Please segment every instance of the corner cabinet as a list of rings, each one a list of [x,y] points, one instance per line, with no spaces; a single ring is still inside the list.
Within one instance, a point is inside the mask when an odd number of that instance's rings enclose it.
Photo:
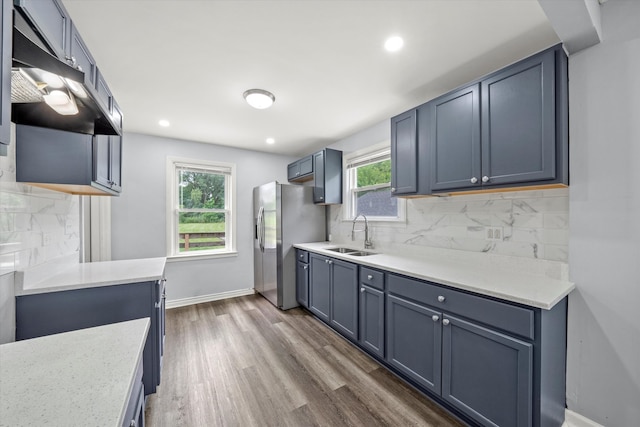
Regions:
[[[568,87],[567,58],[562,48],[558,45],[459,88],[391,119],[392,163],[392,185],[395,195],[426,195],[439,193],[534,186],[558,187],[568,185]]]
[[[144,395],[155,393],[161,379],[162,360],[164,351],[165,320],[165,280],[125,284],[19,296],[16,297],[16,340],[21,340],[124,321],[148,317],[151,323],[143,353],[143,371]]]
[[[7,147],[10,143],[11,135],[11,69],[12,47],[12,5],[10,1],[3,1],[0,6],[1,10],[0,21],[0,33],[2,38],[0,42],[0,142],[0,155],[7,155]]]

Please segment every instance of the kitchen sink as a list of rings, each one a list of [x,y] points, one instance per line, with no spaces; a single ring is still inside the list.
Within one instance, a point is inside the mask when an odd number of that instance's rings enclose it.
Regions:
[[[353,249],[344,247],[336,247],[334,248],[327,248],[327,250],[344,254],[350,254],[350,255],[356,252],[361,252],[357,249]]]
[[[377,253],[373,252],[361,251],[355,251],[357,252],[352,252],[348,253],[348,255],[355,256],[365,256],[374,255]]]

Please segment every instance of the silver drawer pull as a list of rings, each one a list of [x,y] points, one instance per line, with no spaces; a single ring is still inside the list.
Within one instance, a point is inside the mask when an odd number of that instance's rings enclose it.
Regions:
[[[442,303],[443,302],[444,302],[446,298],[443,296],[441,295],[437,297],[438,301]]]
[[[446,326],[450,324],[450,321],[447,319],[443,319],[442,323],[445,327]]]
[[[360,291],[362,293],[366,292],[365,291],[365,288],[361,288]]]
[[[439,316],[437,315],[433,315],[432,318],[433,321],[436,322],[439,320]]]
[[[373,278],[373,276],[371,275],[367,275],[367,279],[370,280],[374,279]]]
[[[308,269],[308,265],[305,264],[303,267],[304,270],[307,270]]]

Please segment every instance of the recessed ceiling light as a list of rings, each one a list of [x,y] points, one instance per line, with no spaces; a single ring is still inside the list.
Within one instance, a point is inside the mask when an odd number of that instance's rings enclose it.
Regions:
[[[386,50],[390,52],[394,52],[398,51],[403,47],[404,43],[403,39],[401,37],[397,36],[393,36],[388,38],[385,42],[384,46]]]
[[[268,138],[267,138],[265,142],[270,145],[275,143],[275,139],[270,137]]]
[[[265,109],[270,107],[275,101],[275,96],[268,91],[260,89],[251,89],[244,92],[243,96],[249,105],[257,109]]]
[[[168,120],[162,119],[163,120],[159,120],[158,124],[163,127],[168,127],[170,126],[170,122]]]

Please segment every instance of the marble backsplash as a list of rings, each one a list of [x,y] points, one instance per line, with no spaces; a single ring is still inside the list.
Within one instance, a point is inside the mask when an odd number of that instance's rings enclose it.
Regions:
[[[536,190],[406,199],[406,222],[370,222],[370,236],[375,248],[382,251],[408,252],[429,248],[439,248],[517,257],[555,261],[566,263],[568,259],[569,220],[569,188]],[[352,222],[343,220],[342,205],[330,207],[329,232],[332,236],[332,242],[352,244],[351,237]],[[499,227],[502,240],[487,240],[487,227]],[[358,232],[355,241],[359,246],[364,235]]]
[[[72,257],[74,253],[79,255],[80,237],[80,226],[79,196],[75,196],[18,183],[16,183],[15,164],[15,141],[11,142],[7,156],[0,157],[0,275],[35,266],[58,259],[68,262],[79,262],[79,257]]]

